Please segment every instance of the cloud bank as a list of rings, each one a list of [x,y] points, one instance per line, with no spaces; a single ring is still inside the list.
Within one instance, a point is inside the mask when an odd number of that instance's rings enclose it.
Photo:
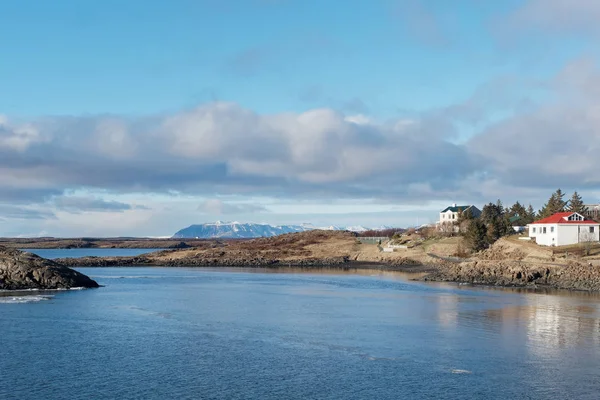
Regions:
[[[329,108],[263,115],[239,104],[215,101],[170,114],[133,117],[116,115],[66,116],[20,119],[0,115],[0,220],[49,221],[42,229],[49,232],[68,221],[74,232],[121,232],[120,223],[142,228],[153,217],[156,224],[189,222],[164,205],[157,205],[153,199],[183,196],[194,203],[190,210],[205,219],[223,215],[247,216],[259,213],[273,215],[264,205],[254,202],[251,198],[265,198],[282,202],[358,200],[364,204],[422,204],[463,200],[479,204],[501,198],[507,201],[519,200],[539,206],[553,189],[580,190],[588,202],[597,202],[600,189],[600,95],[600,71],[594,58],[581,58],[570,63],[551,78],[535,82],[513,77],[498,78],[482,86],[464,101],[407,118],[378,121],[367,115],[345,113]],[[461,133],[465,126],[472,127],[468,137]],[[90,227],[88,215],[94,215],[95,226]]]
[[[209,103],[171,116],[142,118],[137,120],[115,117],[50,118],[18,124],[3,118],[0,148],[0,184],[7,189],[0,194],[0,200],[43,201],[63,191],[87,188],[126,193],[167,193],[173,191],[194,194],[209,192],[231,194],[286,196],[312,196],[317,194],[344,197],[404,196],[408,186],[425,182],[441,191],[456,189],[456,183],[478,171],[477,161],[469,155],[466,147],[445,140],[452,132],[436,131],[446,127],[424,121],[394,121],[390,123],[371,123],[365,118],[352,118],[330,109],[316,109],[301,113],[260,115],[233,103]]]
[[[363,116],[346,115],[331,109],[315,109],[304,112],[261,115],[234,103],[214,102],[167,116],[153,116],[134,119],[119,116],[61,117],[15,122],[4,116],[0,121],[0,199],[4,203],[38,204],[49,203],[60,209],[75,212],[90,210],[125,211],[137,206],[94,198],[61,196],[68,191],[86,189],[125,194],[162,193],[183,193],[193,195],[219,194],[284,198],[355,198],[403,201],[454,198],[458,194],[480,198],[490,195],[485,188],[492,185],[548,189],[560,186],[597,189],[600,185],[598,151],[600,147],[600,72],[592,61],[583,59],[569,65],[543,86],[552,100],[515,110],[510,116],[490,124],[467,140],[457,141],[457,124],[476,121],[486,112],[481,93],[463,103],[416,118],[377,122]],[[226,213],[238,212],[229,204],[207,201],[203,207]]]

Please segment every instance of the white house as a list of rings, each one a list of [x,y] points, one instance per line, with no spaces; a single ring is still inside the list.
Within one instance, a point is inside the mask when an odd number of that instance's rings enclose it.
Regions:
[[[453,223],[457,221],[460,213],[469,210],[474,218],[478,218],[481,214],[481,212],[478,208],[473,205],[468,205],[458,206],[455,204],[451,205],[440,212],[440,216],[438,224],[448,224]]]
[[[535,238],[537,243],[541,245],[552,246],[561,246],[593,241],[596,242],[600,241],[600,223],[594,221],[588,220],[581,214],[572,212],[561,212],[540,220],[528,225],[529,231],[529,237]]]

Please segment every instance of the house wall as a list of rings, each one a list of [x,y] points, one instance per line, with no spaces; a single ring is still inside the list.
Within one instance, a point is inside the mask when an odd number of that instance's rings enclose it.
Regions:
[[[440,213],[440,217],[439,222],[442,223],[449,223],[457,221],[458,215],[458,213],[453,212],[449,210],[450,211],[448,211],[444,213]]]
[[[558,224],[534,224],[529,227],[529,237],[536,238],[536,243],[547,246],[557,245],[558,237]],[[546,233],[542,233],[544,228],[546,229]],[[533,231],[535,227],[535,232]]]
[[[579,236],[579,232],[582,228],[580,225],[563,225],[558,227],[560,232],[556,245],[559,246],[575,244],[580,243]],[[584,228],[588,227],[583,227]]]
[[[579,242],[596,241],[600,241],[600,225],[589,225],[585,226],[581,226],[581,229],[579,233]],[[590,226],[594,226],[594,232],[590,234],[589,230]]]
[[[529,226],[529,237],[535,237],[538,244],[548,246],[561,246],[575,244],[587,241],[589,240],[600,241],[600,225],[566,224],[535,224]],[[594,227],[594,234],[589,234],[590,225]],[[544,226],[546,229],[546,234],[543,233]],[[537,232],[532,232],[534,227]]]

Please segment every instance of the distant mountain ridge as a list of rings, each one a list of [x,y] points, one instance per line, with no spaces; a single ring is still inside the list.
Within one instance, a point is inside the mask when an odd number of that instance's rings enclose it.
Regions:
[[[250,223],[229,222],[218,221],[214,223],[195,224],[180,230],[171,237],[177,239],[187,239],[196,238],[201,239],[224,238],[247,238],[270,237],[288,233],[301,232],[318,229],[325,230],[347,230],[357,232],[363,232],[370,229],[360,226],[352,226],[345,228],[335,226],[323,227],[317,227],[311,224],[291,225],[277,225]]]

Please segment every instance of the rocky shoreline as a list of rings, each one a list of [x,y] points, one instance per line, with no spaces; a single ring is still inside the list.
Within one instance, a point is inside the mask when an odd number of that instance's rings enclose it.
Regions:
[[[91,288],[95,288],[99,287],[98,283],[87,276],[63,265],[37,256],[33,254],[24,252],[18,250],[5,248],[0,247],[0,290],[52,289]]]
[[[566,264],[538,264],[519,261],[473,261],[451,265],[437,266],[436,271],[422,278],[423,281],[465,283],[477,285],[508,287],[540,288],[547,288],[596,292],[600,292],[600,267],[579,262],[573,262]]]
[[[367,269],[383,271],[392,271],[418,274],[414,279],[429,282],[448,282],[490,286],[537,288],[548,288],[600,292],[600,264],[581,260],[556,260],[551,253],[538,247],[525,247],[521,244],[503,240],[491,248],[468,259],[460,259],[442,253],[438,243],[436,253],[419,250],[385,253],[377,246],[361,244],[353,233],[314,231],[283,235],[276,237],[233,242],[205,241],[201,247],[165,250],[132,257],[101,257],[67,258],[56,260],[52,265],[66,267],[227,267],[284,269],[289,268],[350,270],[355,269]]]
[[[79,259],[67,259],[57,260],[62,264],[74,267],[210,267],[272,268],[277,269],[293,268],[347,270],[369,269],[379,271],[390,271],[419,274],[413,279],[426,282],[446,282],[499,287],[545,288],[596,292],[600,292],[600,267],[575,262],[565,265],[538,264],[519,261],[471,261],[454,263],[446,261],[424,264],[419,263],[387,262],[354,261],[347,258],[304,259],[298,260],[248,259],[231,258],[199,259],[184,258],[172,260],[159,260],[148,257],[116,257],[112,258],[90,257]]]
[[[93,257],[56,259],[55,261],[60,264],[72,267],[137,267],[144,266],[167,267],[261,267],[307,267],[311,266],[318,267],[336,267],[348,265],[350,261],[345,257],[336,257],[320,259],[308,259],[286,260],[259,258],[229,258],[225,257],[219,258],[192,258],[158,259],[150,257],[138,256],[134,257]]]
[[[352,261],[346,257],[338,258],[283,260],[271,259],[230,259],[226,258],[220,259],[181,259],[160,261],[141,256],[134,257],[93,257],[56,259],[55,262],[75,268],[111,268],[140,267],[219,268],[265,268],[284,269],[289,268],[349,270],[368,270],[425,273],[431,273],[437,271],[436,266],[410,263],[394,263],[359,261]]]

